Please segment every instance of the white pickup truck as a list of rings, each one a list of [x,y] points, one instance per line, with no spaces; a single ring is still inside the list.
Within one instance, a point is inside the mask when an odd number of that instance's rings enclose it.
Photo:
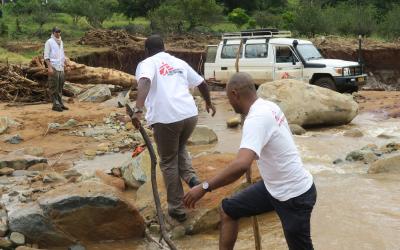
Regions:
[[[334,59],[325,59],[310,41],[291,38],[291,33],[288,31],[281,31],[274,29],[258,29],[232,33],[227,33],[223,34],[221,42],[217,45],[209,45],[207,51],[207,57],[204,67],[204,73],[206,81],[221,83],[226,83],[230,77],[236,72],[236,67],[237,55],[239,58],[238,63],[240,71],[250,73],[257,85],[269,81],[288,78],[293,79],[298,79],[309,83],[341,92],[353,92],[357,91],[359,86],[365,84],[367,76],[363,72],[363,67],[357,62]],[[239,47],[241,50],[238,55]]]

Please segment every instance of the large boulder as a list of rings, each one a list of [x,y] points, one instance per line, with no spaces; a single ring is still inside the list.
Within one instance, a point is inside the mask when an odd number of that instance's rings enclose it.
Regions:
[[[79,101],[84,102],[93,102],[97,103],[105,101],[111,98],[111,92],[108,86],[106,85],[101,84],[89,89],[78,96]]]
[[[204,125],[198,125],[196,127],[188,141],[190,145],[204,145],[213,143],[217,141],[218,139],[216,134],[213,130],[208,127]]]
[[[289,123],[296,124],[301,126],[322,125],[338,125],[350,123],[358,112],[358,105],[353,99],[351,95],[345,95],[331,90],[306,83],[298,80],[290,79],[285,79],[262,84],[257,91],[258,96],[262,98],[276,103],[284,112]]]
[[[69,245],[77,241],[84,242],[95,242],[105,240],[119,240],[143,237],[145,228],[144,221],[138,211],[131,203],[124,199],[116,189],[107,185],[92,181],[76,184],[70,184],[59,187],[45,194],[37,200],[37,202],[9,210],[9,226],[11,231],[19,232],[23,234],[31,241],[40,243],[43,246],[64,246]]]
[[[369,168],[368,171],[369,174],[383,173],[386,172],[396,173],[400,173],[400,154],[396,154],[396,155],[385,157],[387,158],[380,159],[372,163]]]

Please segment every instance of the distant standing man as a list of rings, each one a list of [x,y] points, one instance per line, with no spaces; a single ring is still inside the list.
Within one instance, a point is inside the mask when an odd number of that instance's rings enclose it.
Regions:
[[[46,41],[45,45],[44,54],[44,58],[48,68],[48,80],[50,91],[50,96],[53,103],[52,110],[56,111],[61,112],[69,109],[63,104],[62,97],[62,92],[64,84],[64,77],[65,57],[63,45],[63,42],[61,38],[61,30],[57,27],[53,27],[51,38]]]
[[[206,193],[231,183],[238,179],[251,167],[253,160],[257,161],[262,180],[248,187],[242,191],[222,201],[220,237],[219,248],[224,250],[233,249],[238,233],[238,220],[243,217],[249,217],[275,210],[280,218],[287,243],[290,250],[308,250],[313,249],[310,230],[310,220],[312,211],[316,201],[316,191],[312,175],[304,168],[284,114],[276,104],[257,97],[256,90],[250,75],[246,73],[237,73],[230,80],[227,86],[227,96],[236,113],[247,115],[244,123],[242,138],[239,151],[235,160],[230,163],[227,167],[214,177],[200,185],[193,188],[185,195],[184,202],[187,207],[194,208],[196,202],[202,198]]]
[[[181,181],[182,178],[191,188],[201,183],[200,182],[192,166],[191,160],[186,149],[186,144],[197,123],[198,110],[195,104],[194,99],[189,90],[190,87],[198,87],[205,101],[207,112],[211,112],[214,117],[216,110],[211,101],[208,87],[203,78],[185,62],[165,52],[164,43],[162,39],[159,35],[152,35],[145,42],[145,54],[147,58],[138,65],[136,72],[136,78],[138,81],[138,93],[135,110],[137,119],[134,120],[136,128],[139,128],[141,116],[145,105],[147,110],[146,117],[148,124],[152,126],[160,160],[160,167],[162,171],[167,192],[168,212],[170,216],[180,222],[186,221],[186,215],[183,203],[183,199],[184,193]]]

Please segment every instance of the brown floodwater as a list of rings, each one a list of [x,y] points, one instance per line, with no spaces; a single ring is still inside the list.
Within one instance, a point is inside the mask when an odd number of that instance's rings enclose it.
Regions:
[[[318,192],[318,199],[312,217],[312,233],[315,249],[352,249],[381,249],[396,250],[400,249],[400,174],[382,174],[370,175],[366,173],[368,165],[361,163],[346,163],[335,165],[331,162],[338,158],[344,159],[347,153],[372,143],[380,146],[393,141],[398,141],[400,137],[400,119],[387,119],[383,116],[369,113],[362,113],[349,125],[327,128],[313,128],[304,135],[294,137],[301,153],[305,167],[313,174]],[[219,139],[217,143],[210,146],[190,147],[193,156],[205,151],[209,152],[236,153],[240,142],[240,128],[234,129],[226,129],[226,120],[235,115],[229,105],[223,92],[214,93],[214,97],[217,107],[217,115],[212,118],[203,111],[199,116],[199,124],[204,124],[213,129],[217,134]],[[287,249],[285,241],[278,217],[273,212],[259,217],[263,249]],[[175,241],[179,249],[218,249],[218,231],[214,230],[206,233],[185,237]],[[90,250],[118,249],[122,250],[141,249],[156,249],[153,245],[144,240],[101,243],[86,246]],[[238,239],[235,249],[254,249],[254,244],[251,220],[245,219],[241,221]],[[343,131],[356,128],[363,132],[364,136],[359,138],[348,137],[344,136]],[[391,135],[391,139],[384,139],[377,136],[381,134]]]

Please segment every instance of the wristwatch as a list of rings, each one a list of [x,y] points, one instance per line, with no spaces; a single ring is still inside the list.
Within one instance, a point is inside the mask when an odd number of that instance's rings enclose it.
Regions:
[[[205,191],[210,192],[211,192],[211,189],[209,187],[209,183],[206,181],[202,183],[202,187]]]
[[[135,111],[133,112],[138,113],[143,113],[144,112],[143,108],[135,107]]]

